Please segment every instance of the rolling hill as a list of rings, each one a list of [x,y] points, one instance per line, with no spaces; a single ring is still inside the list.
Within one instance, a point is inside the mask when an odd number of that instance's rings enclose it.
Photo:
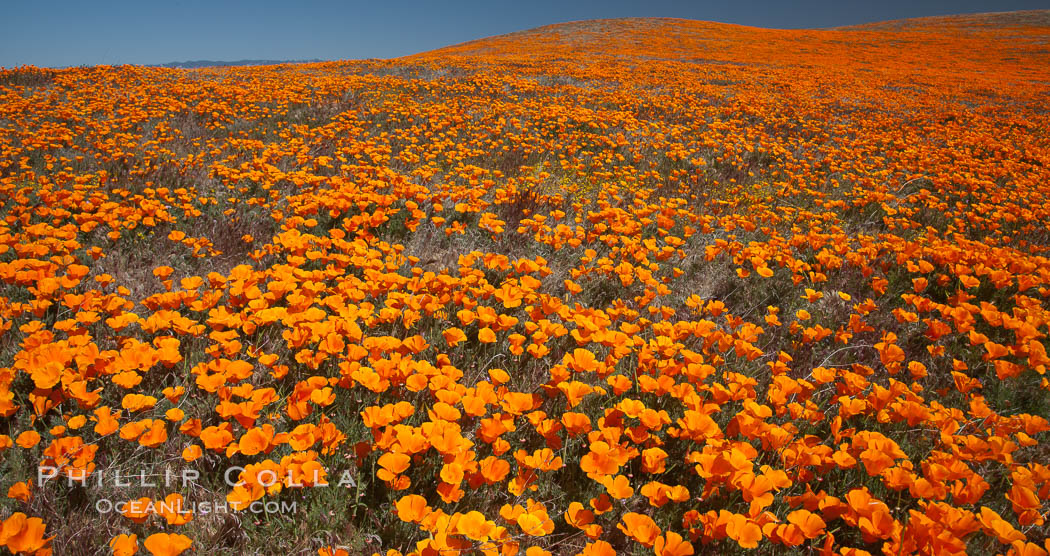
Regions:
[[[656,554],[662,556],[719,553],[1045,554],[1050,548],[1050,387],[1046,341],[1050,332],[1050,24],[1047,11],[918,19],[837,29],[775,30],[678,19],[591,20],[547,26],[394,59],[185,69],[133,66],[0,70],[0,490],[0,545],[23,554],[453,554]]]

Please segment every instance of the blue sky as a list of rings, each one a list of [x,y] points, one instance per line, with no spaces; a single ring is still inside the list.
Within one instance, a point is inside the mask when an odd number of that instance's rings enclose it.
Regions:
[[[778,28],[825,27],[931,15],[1050,8],[1050,1],[893,0],[853,2],[822,0],[636,1],[615,0],[559,1],[540,0],[443,2],[376,0],[369,2],[305,0],[299,2],[170,0],[163,2],[112,0],[80,1],[56,0],[5,0],[0,25],[0,66],[11,67],[27,64],[54,67],[106,64],[148,64],[190,60],[391,58],[470,40],[554,23],[584,19],[649,16],[674,17]]]

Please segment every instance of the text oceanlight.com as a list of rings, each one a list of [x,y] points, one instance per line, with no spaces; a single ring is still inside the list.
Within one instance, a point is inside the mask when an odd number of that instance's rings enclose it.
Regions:
[[[114,501],[107,498],[101,498],[95,504],[95,509],[100,513],[107,513],[114,512],[122,514],[133,514],[142,515],[151,513],[185,515],[203,515],[217,513],[229,513],[233,511],[246,511],[252,513],[283,514],[297,512],[297,501],[256,501],[249,503],[228,502],[224,500],[195,502],[180,500],[146,500]]]

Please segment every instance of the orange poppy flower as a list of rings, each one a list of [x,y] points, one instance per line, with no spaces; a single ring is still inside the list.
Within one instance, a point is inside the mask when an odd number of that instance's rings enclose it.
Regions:
[[[185,535],[164,533],[154,533],[145,539],[143,545],[154,556],[176,556],[188,550],[193,544],[191,539]]]
[[[395,505],[398,516],[402,521],[411,522],[418,522],[423,519],[430,510],[425,499],[421,496],[413,494],[400,497]]]
[[[136,534],[120,534],[112,538],[109,545],[112,550],[113,556],[132,556],[137,552],[139,547]]]
[[[17,445],[25,449],[31,448],[37,445],[40,440],[40,434],[32,430],[22,431],[16,438],[15,442]]]
[[[661,533],[655,522],[647,515],[632,512],[628,512],[623,515],[621,523],[617,523],[617,528],[624,532],[625,534],[646,547],[652,547]]]
[[[5,520],[0,528],[0,546],[5,546],[14,553],[34,553],[44,548],[52,538],[44,538],[45,526],[41,518],[29,517],[20,512],[15,512]]]
[[[668,531],[666,533],[655,540],[653,548],[656,556],[689,556],[695,553],[692,543],[685,539],[676,532]]]

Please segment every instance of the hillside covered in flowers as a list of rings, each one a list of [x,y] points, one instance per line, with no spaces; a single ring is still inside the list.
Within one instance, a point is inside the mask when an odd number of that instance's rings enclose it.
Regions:
[[[905,21],[833,30],[773,30],[672,19],[597,20],[549,26],[397,59],[188,70],[126,66],[0,70],[0,545],[17,554],[599,555],[776,553],[1045,555],[1050,548],[1050,305],[1050,16],[1047,11]]]

